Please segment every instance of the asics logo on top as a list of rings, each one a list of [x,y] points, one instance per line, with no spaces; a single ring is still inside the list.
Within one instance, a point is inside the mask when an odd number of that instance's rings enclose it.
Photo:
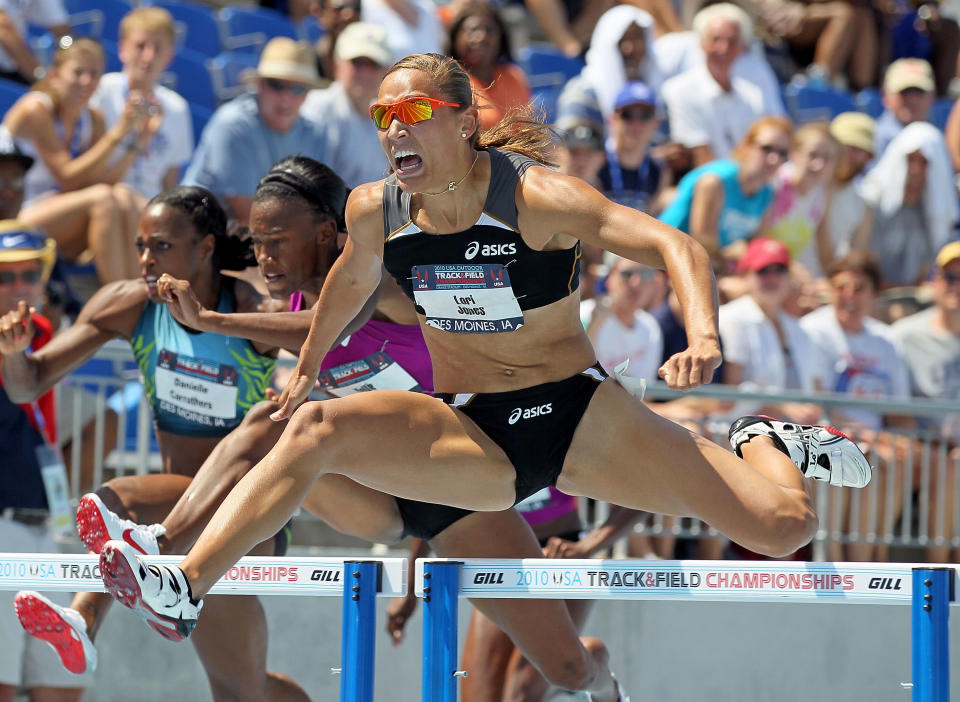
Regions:
[[[508,422],[511,426],[521,419],[530,419],[549,414],[552,412],[552,402],[546,404],[529,408],[515,408],[510,414],[508,418]]]
[[[472,260],[478,253],[482,256],[487,257],[502,255],[511,255],[516,254],[516,246],[514,243],[500,244],[486,244],[481,246],[479,242],[473,241],[468,246],[465,252],[465,260]]]

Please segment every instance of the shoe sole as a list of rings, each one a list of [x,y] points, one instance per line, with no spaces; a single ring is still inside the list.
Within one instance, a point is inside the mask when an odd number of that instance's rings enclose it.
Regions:
[[[78,534],[88,550],[99,555],[105,543],[111,539],[109,532],[101,511],[95,500],[88,496],[84,496],[80,499],[77,511],[77,522]]]
[[[107,543],[100,554],[100,569],[105,589],[121,604],[132,610],[160,635],[171,641],[182,641],[186,637],[180,633],[174,620],[159,614],[143,601],[141,586],[134,570],[140,566],[131,566],[124,553]]]
[[[28,634],[49,644],[55,649],[64,667],[72,673],[80,675],[87,671],[87,658],[82,642],[77,639],[71,624],[65,620],[61,614],[35,593],[17,593],[14,603],[15,612],[23,628]]]

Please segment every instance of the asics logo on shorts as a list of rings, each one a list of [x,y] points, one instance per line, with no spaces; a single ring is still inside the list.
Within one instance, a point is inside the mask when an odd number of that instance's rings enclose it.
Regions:
[[[508,422],[511,426],[521,419],[530,419],[549,414],[552,412],[552,402],[546,404],[529,408],[517,408],[512,411],[508,418]]]
[[[482,256],[487,257],[502,255],[511,255],[516,254],[516,246],[514,243],[500,244],[486,244],[481,246],[479,242],[473,241],[468,246],[465,252],[465,260],[472,260],[478,253]]]

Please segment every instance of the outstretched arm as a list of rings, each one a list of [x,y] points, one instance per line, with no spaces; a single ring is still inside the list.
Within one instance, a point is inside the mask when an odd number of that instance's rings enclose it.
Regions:
[[[718,328],[718,299],[716,283],[705,248],[691,237],[637,210],[612,203],[583,181],[542,168],[533,167],[526,172],[518,189],[517,198],[520,229],[528,245],[536,249],[554,249],[570,247],[578,238],[629,259],[667,271],[681,305],[689,347],[671,358],[660,368],[659,375],[672,387],[687,389],[709,382],[721,359]]]
[[[345,247],[328,274],[318,299],[309,333],[300,353],[296,369],[278,400],[280,407],[271,417],[276,421],[286,420],[307,397],[314,386],[323,358],[339,338],[349,322],[357,317],[364,305],[376,290],[381,278],[383,245],[381,204],[383,182],[367,184],[352,191],[346,207],[346,224],[350,234]]]

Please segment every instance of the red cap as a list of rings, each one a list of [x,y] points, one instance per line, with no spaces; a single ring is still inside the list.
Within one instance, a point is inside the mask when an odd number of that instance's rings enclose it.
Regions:
[[[758,238],[749,242],[746,252],[738,262],[737,271],[740,274],[753,271],[758,271],[771,264],[781,264],[789,267],[790,257],[788,249],[781,241],[769,238]]]

